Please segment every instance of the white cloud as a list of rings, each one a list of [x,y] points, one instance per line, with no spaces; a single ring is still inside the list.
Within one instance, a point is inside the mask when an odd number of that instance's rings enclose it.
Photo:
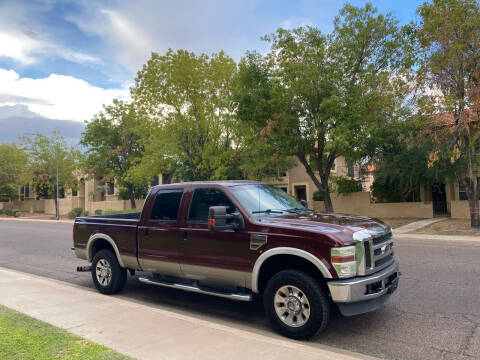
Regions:
[[[45,58],[59,58],[78,63],[84,63],[99,64],[101,60],[96,57],[85,53],[72,50],[47,39],[40,39],[31,33],[18,31],[11,31],[0,30],[0,55],[15,60],[24,65],[29,65]]]
[[[256,0],[234,1],[213,0],[203,1],[190,1],[186,0],[172,1],[142,0],[129,1],[121,0],[113,3],[104,1],[94,2],[76,1],[83,10],[69,15],[67,19],[78,26],[84,33],[101,37],[121,64],[134,72],[138,71],[150,56],[150,52],[164,53],[168,48],[185,49],[196,52],[212,53],[224,50],[231,56],[237,59],[243,55],[246,50],[263,46],[259,39],[263,35],[276,29],[278,21],[272,26],[273,20],[264,16],[257,10],[261,1]]]
[[[63,59],[78,63],[99,64],[100,60],[98,57],[73,49],[68,46],[60,44],[55,38],[55,31],[48,30],[48,26],[43,25],[39,20],[42,16],[53,8],[54,4],[47,0],[46,1],[30,2],[0,2],[0,57],[6,57],[14,60],[23,65],[30,65],[38,62],[43,59]]]
[[[314,25],[312,20],[305,18],[289,18],[284,20],[281,24],[281,28],[288,29],[292,29],[300,27],[308,26],[312,26]]]
[[[7,105],[11,105],[24,104],[28,106],[29,110],[51,119],[82,121],[91,119],[93,115],[101,110],[103,104],[110,104],[114,98],[128,99],[129,95],[129,90],[125,88],[119,89],[105,89],[91,85],[85,81],[71,76],[52,74],[45,78],[34,79],[20,77],[18,73],[13,70],[0,69],[0,94],[4,94],[0,101],[0,106]]]

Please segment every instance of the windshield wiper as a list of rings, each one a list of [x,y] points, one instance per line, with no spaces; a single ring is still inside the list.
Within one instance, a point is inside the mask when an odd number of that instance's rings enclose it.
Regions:
[[[294,208],[290,208],[284,211],[293,212],[305,212],[303,211],[308,212],[314,212],[314,210],[306,208],[300,208],[296,207]]]
[[[252,211],[252,214],[257,214],[264,213],[269,214],[271,213],[282,214],[284,211],[268,209],[264,210],[254,211]]]

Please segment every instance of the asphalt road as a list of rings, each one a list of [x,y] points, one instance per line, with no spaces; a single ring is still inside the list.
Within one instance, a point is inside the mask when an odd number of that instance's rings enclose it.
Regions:
[[[347,318],[335,313],[326,331],[310,341],[310,345],[322,344],[389,359],[480,359],[480,243],[453,243],[399,239],[396,243],[396,255],[401,265],[402,276],[398,290],[384,307],[372,313]],[[9,221],[1,220],[0,225],[0,266],[64,281],[93,289],[90,273],[75,273],[75,267],[86,263],[75,258],[70,250],[72,228],[71,224]],[[130,277],[124,292],[119,297],[178,312],[274,337],[278,336],[271,330],[264,316],[261,302],[244,303],[198,294],[187,293],[177,290],[151,286],[140,283],[135,277]]]

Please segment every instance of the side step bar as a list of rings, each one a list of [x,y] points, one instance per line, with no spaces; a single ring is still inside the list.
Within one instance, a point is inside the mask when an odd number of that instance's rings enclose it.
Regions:
[[[239,301],[246,301],[244,302],[252,301],[252,294],[236,293],[222,292],[221,290],[207,289],[203,289],[197,286],[191,285],[182,284],[165,282],[159,280],[155,280],[143,277],[139,277],[139,281],[143,282],[143,283],[155,285],[172,288],[198,293],[216,296]]]
[[[92,270],[92,266],[90,265],[88,266],[77,266],[77,267],[76,271],[79,272],[90,272]]]

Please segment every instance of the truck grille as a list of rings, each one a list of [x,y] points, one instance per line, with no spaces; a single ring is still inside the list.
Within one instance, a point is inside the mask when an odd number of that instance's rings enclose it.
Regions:
[[[370,237],[362,239],[363,260],[359,264],[359,275],[367,275],[378,271],[390,265],[394,260],[394,243],[391,231],[390,229],[386,233],[384,229],[368,229]]]

